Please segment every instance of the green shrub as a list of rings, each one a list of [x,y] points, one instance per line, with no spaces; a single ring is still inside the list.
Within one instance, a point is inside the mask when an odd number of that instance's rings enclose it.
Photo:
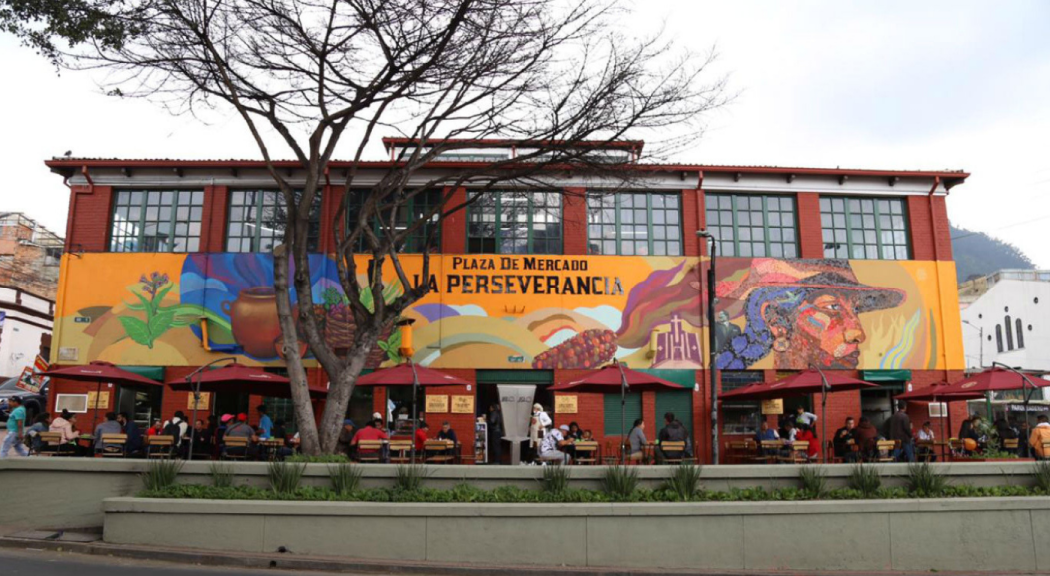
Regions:
[[[211,477],[213,486],[220,488],[225,488],[233,485],[234,473],[232,466],[228,464],[223,464],[219,462],[211,462],[209,469],[209,473]]]
[[[359,466],[348,463],[341,463],[328,466],[329,475],[333,490],[338,494],[344,496],[349,494],[357,490],[363,473]]]
[[[701,482],[702,467],[697,465],[683,463],[674,467],[664,485],[663,489],[674,494],[677,499],[683,501],[695,500],[702,491]]]
[[[166,459],[152,460],[147,463],[147,469],[141,476],[142,481],[146,490],[162,490],[175,484],[176,479],[182,468],[183,464],[182,460],[170,459]]]
[[[306,467],[306,463],[292,463],[276,461],[269,463],[268,469],[268,477],[270,486],[272,491],[277,494],[292,494],[298,489],[301,482],[301,479]]]
[[[858,492],[862,497],[871,498],[877,495],[882,484],[881,476],[878,470],[875,466],[866,465],[858,463],[851,467],[847,480],[847,484],[849,488]]]
[[[1050,495],[1050,461],[1046,460],[1036,462],[1035,466],[1034,477],[1036,487],[1043,491],[1043,492]]]
[[[637,468],[623,465],[607,466],[604,472],[602,479],[602,485],[603,489],[607,494],[615,499],[622,500],[630,500],[638,487],[639,481]]]
[[[543,474],[541,482],[542,490],[547,493],[552,494],[559,494],[563,493],[568,489],[571,476],[571,470],[569,466],[555,465],[548,465],[543,467]]]
[[[944,475],[938,472],[927,463],[913,463],[909,465],[905,483],[908,491],[911,495],[922,498],[931,497],[937,497],[943,494],[949,485],[949,479]]]
[[[828,485],[826,475],[822,467],[818,466],[803,466],[799,472],[800,487],[802,494],[811,499],[817,499],[825,497],[828,493]]]
[[[296,463],[319,463],[334,464],[351,462],[347,455],[337,454],[311,455],[295,454],[285,458],[285,461]]]
[[[396,469],[395,485],[395,489],[407,492],[412,492],[417,491],[422,488],[425,481],[429,475],[429,471],[425,465],[398,465]]]

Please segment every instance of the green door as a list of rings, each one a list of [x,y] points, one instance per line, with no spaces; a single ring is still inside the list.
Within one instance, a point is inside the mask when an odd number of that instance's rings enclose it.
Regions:
[[[604,435],[611,436],[628,435],[635,419],[642,417],[641,393],[628,393],[625,398],[623,421],[621,418],[621,395],[617,393],[604,394]],[[621,422],[625,427],[621,430]]]

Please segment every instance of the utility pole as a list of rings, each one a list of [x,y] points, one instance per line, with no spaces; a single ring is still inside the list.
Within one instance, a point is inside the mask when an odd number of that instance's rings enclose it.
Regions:
[[[718,406],[718,383],[717,369],[715,361],[716,357],[715,310],[716,298],[715,291],[716,275],[717,240],[707,230],[698,230],[697,236],[710,241],[710,263],[707,274],[707,316],[709,347],[709,357],[708,362],[711,408],[711,424],[712,462],[717,465],[719,461]]]

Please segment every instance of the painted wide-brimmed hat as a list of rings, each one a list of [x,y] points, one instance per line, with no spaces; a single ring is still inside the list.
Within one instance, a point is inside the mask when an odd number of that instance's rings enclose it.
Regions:
[[[899,306],[906,298],[906,292],[896,288],[867,286],[859,282],[847,260],[784,260],[768,258],[752,259],[750,268],[740,270],[716,284],[716,294],[719,298],[733,300],[743,303],[754,290],[766,287],[824,289],[839,292],[850,297],[858,313],[876,311]]]

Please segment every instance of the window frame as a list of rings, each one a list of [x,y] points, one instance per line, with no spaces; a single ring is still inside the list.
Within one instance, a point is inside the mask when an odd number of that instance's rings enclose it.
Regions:
[[[897,261],[912,260],[914,255],[911,238],[911,232],[907,201],[904,197],[858,196],[854,195],[819,195],[818,204],[821,221],[822,242],[824,258],[831,259],[866,260],[888,260]],[[849,206],[852,200],[864,201],[871,200],[873,204],[873,210],[871,214],[874,218],[875,245],[878,253],[876,258],[867,258],[866,249],[864,258],[854,256],[853,226],[851,221],[853,214]],[[899,216],[903,219],[904,227],[900,232],[904,234],[906,254],[906,258],[897,258],[894,250],[893,256],[888,258],[884,255],[887,247],[883,242],[882,237],[883,229],[880,221],[882,214],[878,204],[882,201],[899,202],[901,207],[901,212]],[[835,212],[833,206],[827,214],[833,218],[837,214],[843,214],[845,221],[846,243],[845,247],[846,253],[845,257],[840,256],[835,252],[842,247],[838,241],[833,241],[834,248],[827,248],[828,242],[823,239],[824,232],[830,230],[833,236],[835,230],[842,229],[832,224],[831,228],[827,228],[823,224],[824,209],[822,204],[825,199],[831,202],[837,199],[843,200],[843,212]],[[888,246],[896,249],[899,244],[893,243]],[[892,211],[886,215],[891,218],[896,215]],[[858,214],[862,217],[868,213],[862,211]],[[899,230],[889,229],[890,234]],[[864,242],[859,245],[866,246],[868,242]]]
[[[748,194],[729,192],[704,193],[705,205],[704,213],[706,226],[709,231],[711,227],[708,211],[711,209],[709,200],[724,197],[730,199],[730,208],[732,220],[733,239],[730,241],[719,238],[718,255],[729,257],[752,258],[772,258],[795,259],[800,257],[798,217],[798,204],[797,195],[791,194],[770,194],[762,193]],[[765,251],[763,256],[750,255],[742,256],[740,250],[740,243],[754,244],[755,240],[741,240],[739,230],[740,226],[736,198],[759,198],[762,203],[762,212],[764,235],[763,243]],[[795,253],[790,256],[785,255],[777,256],[772,255],[771,244],[776,244],[787,247],[788,243],[783,240],[771,241],[769,231],[773,228],[783,230],[789,228],[782,224],[770,227],[769,211],[769,198],[786,199],[791,199],[791,213],[793,222],[790,227],[793,231],[794,240],[790,242]],[[728,255],[723,248],[724,242],[731,242],[733,246],[733,255]],[[785,214],[786,210],[776,209],[776,214]],[[719,212],[723,210],[716,206],[713,211]],[[720,220],[717,227],[726,227]],[[747,212],[752,212],[749,206]],[[747,228],[754,228],[752,224]]]
[[[485,192],[484,195],[493,195],[494,200],[495,219],[492,224],[494,232],[492,237],[471,235],[472,214],[477,208],[481,199],[470,204],[466,210],[466,228],[465,232],[466,242],[466,254],[497,254],[564,255],[565,233],[564,200],[562,191],[552,190],[520,190],[509,189]],[[526,251],[522,253],[501,251],[504,240],[501,233],[503,212],[502,207],[502,197],[504,193],[527,195],[528,199],[526,229]],[[537,252],[534,248],[534,221],[533,217],[536,211],[533,199],[538,194],[549,194],[557,197],[559,202],[558,211],[558,252],[547,251]],[[491,252],[484,250],[476,251],[471,248],[471,239],[486,240],[492,240],[495,248]]]
[[[204,233],[204,210],[207,200],[204,189],[182,188],[114,188],[110,204],[107,240],[107,251],[111,253],[191,253],[200,252]],[[171,209],[171,214],[167,221],[171,231],[169,235],[170,250],[139,250],[145,243],[145,229],[147,225],[147,215],[149,207],[149,193],[172,193],[175,200],[171,205],[155,205],[159,209],[167,207]],[[115,234],[117,211],[125,207],[129,209],[138,208],[140,213],[136,224],[138,231],[134,239],[137,245],[135,250],[116,250],[116,238],[121,238],[121,246],[128,242],[131,236],[126,234]],[[194,224],[198,224],[198,231],[196,235],[191,234],[177,235],[175,231],[178,223],[185,223],[188,227]],[[120,203],[121,194],[142,193],[142,201],[136,205]],[[190,217],[184,221],[178,218],[178,211],[182,206],[188,209]],[[182,192],[190,193],[190,202],[184,206],[178,200]],[[186,250],[176,250],[176,241],[179,237],[186,240]],[[192,215],[194,208],[201,208],[200,218],[194,222]],[[194,204],[193,197],[200,193],[200,205]],[[197,241],[197,247],[191,250],[188,243],[193,240]],[[148,222],[159,226],[164,221],[157,219]],[[126,225],[131,226],[129,218]]]
[[[676,257],[685,255],[684,240],[683,209],[681,194],[676,192],[643,192],[587,193],[585,200],[587,235],[587,255],[662,257]],[[645,198],[646,223],[647,231],[646,236],[647,254],[623,254],[623,219],[622,210],[637,210],[637,205],[624,209],[622,199],[628,195],[636,197],[641,196]],[[613,199],[614,222],[610,224],[605,222],[591,223],[591,203],[592,197],[601,201],[609,197]],[[592,251],[592,240],[600,244],[609,240],[603,237],[591,238],[591,225],[603,227],[612,226],[615,231],[614,243],[617,249],[611,254],[603,251],[596,253]],[[657,196],[675,199],[676,204],[675,208],[656,207],[655,210],[666,212],[677,211],[677,221],[673,224],[666,222],[655,225],[653,215],[653,198]],[[678,228],[678,237],[672,238],[667,235],[661,239],[656,238],[654,231],[656,226],[667,228],[674,226]],[[654,247],[657,241],[670,245],[673,241],[678,244],[678,249],[674,254],[668,249],[666,254],[655,254]],[[603,205],[599,210],[608,209]],[[631,222],[630,226],[638,224]],[[627,240],[632,243],[637,241]]]
[[[425,191],[408,199],[407,204],[401,207],[400,213],[414,213],[417,202],[421,202],[428,210],[434,207],[425,196],[436,193],[439,203],[443,203],[446,190],[439,188],[430,188]],[[358,201],[350,203],[343,220],[343,224],[348,229],[353,224],[359,213],[363,194],[366,195],[371,191],[363,188],[351,189]],[[413,242],[425,243],[427,236],[428,226],[424,226],[419,235],[409,237],[404,245],[397,252],[401,254],[423,254],[422,244],[416,248],[408,249]],[[438,228],[435,238],[435,243],[426,253],[431,254],[440,254],[442,250],[443,222],[439,214],[435,214],[439,221],[435,224]],[[365,254],[365,237],[359,237],[354,248],[354,253]],[[373,232],[379,235],[380,231],[380,224],[377,217],[371,221]]]
[[[263,213],[263,208],[268,205],[261,200],[269,193],[276,196],[278,202],[272,206],[279,206],[283,199],[280,189],[268,188],[232,188],[227,191],[227,196],[223,248],[225,252],[238,253],[267,253],[260,250]],[[251,237],[251,249],[247,251],[239,250],[230,250],[230,226],[235,223],[243,225],[248,224],[247,220],[241,220],[234,223],[231,218],[232,211],[235,207],[244,209],[248,208],[249,204],[241,204],[234,206],[234,193],[254,194],[256,199],[250,207],[255,210],[254,224],[256,231]],[[310,218],[316,220],[316,235],[308,233],[308,243],[313,235],[317,246],[308,247],[308,252],[313,253],[322,252],[321,216],[324,192],[320,189],[312,208]],[[274,236],[274,246],[280,242],[280,236]],[[241,240],[250,237],[240,233],[237,238]],[[296,189],[295,194],[301,194],[302,190]]]

